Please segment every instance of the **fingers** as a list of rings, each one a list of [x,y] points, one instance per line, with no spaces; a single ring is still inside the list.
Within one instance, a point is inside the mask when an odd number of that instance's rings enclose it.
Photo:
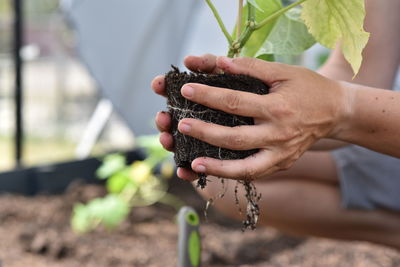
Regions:
[[[194,119],[182,119],[178,125],[178,130],[185,135],[189,135],[195,138],[215,146],[236,150],[246,150],[260,148],[264,146],[265,125],[254,125],[250,126],[246,125],[233,127],[222,126],[217,124],[209,123]]]
[[[262,176],[270,174],[279,170],[280,168],[276,166],[277,158],[272,151],[263,150],[253,155],[241,160],[222,160],[204,157],[195,159],[192,163],[191,167],[195,171],[201,173],[205,173],[208,175],[215,175],[213,176],[221,177],[238,180],[238,179],[245,180],[253,180],[258,178]]]
[[[268,116],[267,107],[262,100],[263,96],[251,93],[216,87],[213,87],[201,84],[188,83],[184,85],[181,90],[182,95],[186,98],[197,103],[216,109],[227,112],[228,113],[257,118],[263,118]]]
[[[163,147],[167,150],[173,152],[174,150],[174,143],[172,135],[166,132],[162,132],[159,137],[159,140]]]
[[[171,121],[171,117],[169,113],[164,111],[160,111],[162,112],[158,112],[156,116],[155,121],[157,127],[160,132],[168,132],[170,131]]]
[[[221,70],[217,68],[216,63],[216,56],[210,54],[206,54],[202,56],[189,56],[185,57],[184,62],[185,66],[192,71],[196,72],[213,73],[221,73]]]
[[[295,67],[280,63],[264,61],[259,59],[243,57],[236,58],[220,57],[222,56],[216,58],[216,66],[221,69],[225,72],[233,74],[242,74],[254,77],[259,79],[265,82],[270,85],[276,82],[285,80],[289,79],[293,69]]]
[[[184,168],[178,168],[177,173],[178,177],[184,180],[191,181],[197,180],[198,178],[198,174],[188,169]]]
[[[152,88],[154,92],[162,96],[166,97],[165,84],[165,79],[164,75],[159,75],[152,80],[151,85]]]
[[[156,125],[158,129],[161,133],[159,139],[159,140],[162,145],[166,150],[173,151],[174,148],[173,143],[173,138],[171,134],[168,132],[170,131],[171,119],[170,115],[166,112],[158,112],[155,119]]]

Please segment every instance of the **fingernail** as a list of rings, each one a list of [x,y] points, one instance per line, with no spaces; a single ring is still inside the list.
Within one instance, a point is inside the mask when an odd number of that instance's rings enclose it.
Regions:
[[[198,172],[199,173],[205,173],[206,171],[206,167],[203,165],[199,164],[199,165],[194,166],[194,171]]]
[[[191,87],[187,85],[183,86],[181,90],[181,93],[184,97],[188,97],[189,98],[193,96],[194,94],[194,88]]]
[[[191,125],[190,125],[186,123],[180,123],[178,126],[179,131],[183,133],[187,133],[190,132],[191,128]]]

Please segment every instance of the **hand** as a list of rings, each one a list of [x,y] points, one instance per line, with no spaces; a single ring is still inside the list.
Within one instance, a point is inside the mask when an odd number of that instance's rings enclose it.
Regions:
[[[194,72],[213,73],[218,73],[222,71],[216,67],[216,57],[213,55],[207,54],[199,57],[195,56],[189,56],[185,58],[184,63],[188,69]],[[169,131],[170,131],[171,118],[168,112],[158,112],[156,116],[155,122],[157,127],[161,133],[160,138],[160,142],[164,148],[170,151],[174,151],[173,138]],[[154,91],[158,94],[162,96],[166,97],[164,76],[160,75],[153,79],[151,86]],[[177,173],[180,178],[192,181],[198,178],[197,174],[190,170],[183,168],[178,168]]]
[[[222,160],[203,157],[194,160],[191,167],[194,171],[211,175],[235,179],[255,179],[266,176],[279,170],[288,169],[314,142],[323,137],[330,137],[337,131],[341,121],[349,114],[349,97],[340,82],[333,81],[305,68],[247,58],[230,59],[225,57],[209,58],[208,63],[208,70],[221,70],[228,73],[250,75],[263,81],[271,87],[270,94],[261,96],[249,93],[197,84],[187,84],[182,87],[182,94],[185,98],[212,108],[239,115],[254,117],[255,125],[247,126],[227,127],[192,119],[182,119],[177,127],[180,132],[216,146],[236,150],[261,149],[258,153],[241,160]],[[170,118],[160,114],[157,118],[157,124],[163,133],[160,138],[166,148],[172,149],[172,137],[164,133],[168,130]],[[197,178],[186,170],[177,174],[182,178],[187,179]],[[156,93],[162,86],[162,82],[159,88],[153,83]],[[156,78],[155,83],[160,82],[162,78]]]

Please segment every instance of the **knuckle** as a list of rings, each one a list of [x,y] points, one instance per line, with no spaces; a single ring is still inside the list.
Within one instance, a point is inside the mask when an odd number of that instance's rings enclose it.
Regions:
[[[241,101],[239,96],[237,94],[233,93],[230,93],[226,95],[223,100],[223,103],[225,103],[226,108],[228,112],[235,112],[239,108],[240,104]]]
[[[240,57],[236,58],[233,58],[233,62],[238,64],[242,66],[245,69],[251,70],[255,68],[257,64],[257,60],[253,58],[247,57]]]
[[[234,149],[239,149],[243,147],[245,142],[243,136],[242,136],[239,134],[233,134],[227,138],[228,145],[231,147],[236,148]]]
[[[261,103],[255,103],[256,106],[257,104],[257,108],[259,112],[260,117],[263,118],[269,118],[271,115],[268,108],[265,104]],[[263,97],[262,95],[261,97]]]
[[[288,117],[293,113],[291,108],[288,103],[285,102],[287,101],[280,101],[273,104],[268,107],[268,112],[274,117],[278,119],[282,119],[283,118]]]
[[[257,60],[253,58],[244,58],[247,60],[245,61],[248,68],[251,69],[252,69],[256,68],[257,64]]]
[[[288,69],[289,74],[293,77],[296,78],[300,78],[305,76],[303,75],[308,75],[310,73],[309,69],[306,68],[302,66],[291,66],[290,69]]]
[[[286,127],[281,127],[283,128],[278,128],[274,134],[272,133],[267,135],[263,138],[263,142],[267,144],[270,143],[272,144],[277,143],[284,143],[293,139],[293,133],[290,129]],[[291,147],[287,148],[290,149],[290,148]]]
[[[284,128],[282,132],[282,136],[283,140],[288,141],[293,139],[298,136],[298,132],[297,131],[292,129],[291,127],[286,127],[288,128]]]

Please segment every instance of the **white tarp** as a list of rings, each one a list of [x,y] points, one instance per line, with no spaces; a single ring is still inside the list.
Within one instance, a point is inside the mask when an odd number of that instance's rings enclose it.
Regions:
[[[105,97],[110,99],[115,109],[119,112],[136,135],[146,134],[155,132],[152,120],[156,112],[166,106],[164,99],[155,95],[150,89],[150,83],[153,77],[169,70],[171,64],[180,66],[184,55],[189,53],[200,54],[208,52],[219,54],[225,54],[227,45],[223,35],[220,31],[211,12],[203,0],[149,0],[145,1],[133,0],[66,0],[62,2],[63,8],[75,31],[78,42],[78,49],[81,56]],[[216,6],[227,23],[227,27],[232,28],[236,11],[234,7],[237,1],[227,0],[214,0]]]

